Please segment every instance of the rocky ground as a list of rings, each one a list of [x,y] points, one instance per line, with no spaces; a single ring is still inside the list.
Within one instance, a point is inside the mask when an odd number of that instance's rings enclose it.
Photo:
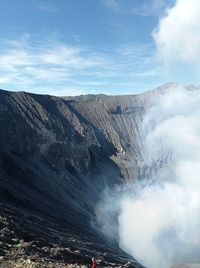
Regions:
[[[95,242],[90,236],[83,237],[83,235],[69,230],[58,230],[62,227],[49,218],[44,218],[39,215],[33,215],[24,211],[23,214],[18,212],[16,214],[17,209],[10,208],[2,209],[1,207],[0,212],[0,267],[9,268],[20,267],[34,268],[47,267],[51,268],[82,267],[82,268],[91,266],[91,259],[94,255],[98,262],[98,267],[130,267],[141,267],[129,256],[118,250],[112,246],[105,245],[103,240]]]

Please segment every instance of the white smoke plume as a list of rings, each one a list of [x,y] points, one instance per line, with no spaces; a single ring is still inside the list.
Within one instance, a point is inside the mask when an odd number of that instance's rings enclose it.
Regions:
[[[146,136],[144,142],[144,163],[149,166],[154,165],[159,158],[161,151],[164,157],[170,155],[158,172],[153,175],[153,178],[148,178],[148,182],[145,187],[141,187],[134,196],[124,196],[120,199],[119,232],[120,247],[129,253],[145,266],[149,268],[170,268],[172,265],[185,262],[196,262],[200,261],[200,90],[188,89],[180,86],[168,90],[163,94],[157,98],[156,102],[147,114],[144,120],[144,129]]]

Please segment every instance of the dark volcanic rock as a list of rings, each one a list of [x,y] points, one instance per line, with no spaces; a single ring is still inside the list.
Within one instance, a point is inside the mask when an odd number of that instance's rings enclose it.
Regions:
[[[92,255],[103,256],[105,264],[116,267],[117,264],[122,265],[130,261],[129,267],[136,267],[135,261],[119,249],[116,243],[109,243],[91,228],[91,222],[95,221],[95,207],[101,196],[102,191],[106,188],[111,188],[115,185],[124,183],[130,180],[135,180],[140,176],[141,171],[138,167],[138,161],[143,160],[140,150],[141,134],[139,130],[143,115],[148,106],[152,94],[148,93],[136,96],[109,96],[103,95],[73,98],[60,98],[51,96],[30,94],[23,92],[16,93],[4,91],[0,91],[0,124],[1,128],[0,143],[0,187],[1,215],[8,226],[7,235],[5,233],[5,226],[1,228],[1,235],[5,248],[1,248],[0,255],[4,252],[8,256],[13,254],[13,241],[23,240],[28,243],[32,242],[35,246],[23,251],[22,255],[28,250],[27,255],[35,256],[61,259],[66,262],[68,257],[69,263],[89,263]],[[61,249],[67,247],[71,248],[66,256]]]

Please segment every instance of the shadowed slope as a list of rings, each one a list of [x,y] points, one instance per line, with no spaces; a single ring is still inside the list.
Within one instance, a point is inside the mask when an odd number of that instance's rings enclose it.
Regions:
[[[55,243],[61,246],[68,246],[73,237],[77,237],[73,247],[81,252],[77,260],[89,263],[91,255],[105,255],[104,259],[109,262],[124,263],[129,259],[128,255],[119,250],[115,242],[110,248],[107,241],[103,241],[91,227],[91,223],[96,221],[95,208],[103,190],[108,187],[112,188],[115,184],[120,184],[131,178],[127,168],[123,168],[123,163],[133,158],[136,166],[136,159],[139,155],[138,142],[139,138],[138,123],[144,111],[144,100],[139,97],[100,97],[89,100],[70,100],[49,96],[30,94],[22,92],[16,93],[4,91],[0,91],[0,123],[1,127],[0,144],[0,184],[1,212],[6,218],[9,225],[11,220],[19,223],[17,228],[21,228],[21,233],[16,234],[17,239],[36,240],[37,236],[48,244]],[[132,178],[136,179],[137,171]],[[38,249],[42,242],[38,241]],[[131,156],[135,149],[134,158]],[[75,257],[70,261],[75,261]]]

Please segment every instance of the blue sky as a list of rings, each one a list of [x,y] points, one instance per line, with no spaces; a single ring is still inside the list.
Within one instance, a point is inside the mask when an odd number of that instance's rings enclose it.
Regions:
[[[186,0],[61,0],[0,0],[0,88],[15,91],[21,90],[39,93],[44,93],[58,95],[74,95],[95,93],[116,94],[134,94],[160,85],[170,81],[175,81],[188,84],[198,84],[198,68],[181,54],[176,53],[177,44],[171,44],[165,34],[163,41],[163,35],[173,19],[173,13],[180,10],[178,1],[182,3]],[[198,4],[196,0],[190,1]],[[167,18],[167,23],[162,22]],[[171,33],[171,40],[174,39]]]

